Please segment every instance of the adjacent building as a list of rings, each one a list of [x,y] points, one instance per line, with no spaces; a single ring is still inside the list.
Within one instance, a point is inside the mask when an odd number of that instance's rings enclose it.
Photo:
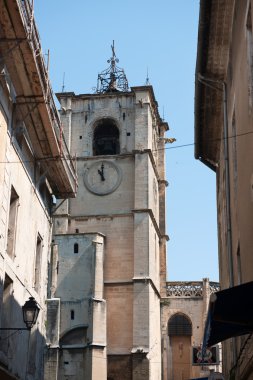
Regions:
[[[220,347],[217,345],[208,351],[203,363],[202,360],[202,345],[205,322],[207,315],[210,296],[214,293],[220,290],[219,283],[210,281],[206,278],[201,281],[175,281],[166,283],[166,296],[161,299],[161,320],[162,342],[162,362],[163,380],[185,380],[201,378],[207,378],[213,371],[217,372],[221,372],[221,362]]]
[[[217,205],[220,283],[222,291],[211,299],[210,310],[206,327],[205,342],[207,344],[223,341],[223,369],[226,379],[252,379],[253,350],[253,309],[251,301],[253,274],[253,257],[252,253],[253,239],[253,163],[252,159],[253,141],[253,38],[252,30],[253,4],[251,0],[240,1],[226,0],[217,0],[207,1],[201,0],[200,5],[200,12],[196,74],[195,105],[195,156],[216,173],[217,185]]]
[[[0,7],[0,378],[4,380],[17,379],[33,379],[41,380],[43,376],[43,353],[45,345],[47,286],[48,280],[48,265],[50,260],[52,224],[51,214],[55,197],[63,198],[76,196],[76,180],[75,169],[64,140],[59,115],[56,109],[36,27],[33,17],[32,2],[17,0],[4,1],[0,0]],[[22,317],[22,306],[29,297],[34,297],[40,308],[39,316],[36,324],[31,331],[1,330],[25,327]]]
[[[123,380],[161,380],[161,357],[160,296],[165,293],[166,281],[166,257],[165,210],[165,166],[164,135],[169,126],[160,117],[152,86],[129,87],[124,71],[116,66],[117,61],[113,45],[109,68],[98,75],[98,88],[94,94],[57,93],[61,106],[61,119],[68,147],[72,156],[76,155],[79,183],[76,200],[70,199],[60,203],[54,217],[53,263],[50,283],[51,293],[48,302],[48,330],[46,364],[46,379],[54,380],[60,374],[61,379],[73,378]]]

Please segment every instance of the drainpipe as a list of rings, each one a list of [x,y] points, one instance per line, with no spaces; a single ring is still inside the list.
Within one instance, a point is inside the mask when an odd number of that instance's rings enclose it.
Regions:
[[[234,286],[234,273],[233,268],[232,245],[232,239],[231,222],[230,199],[230,182],[229,159],[228,135],[228,128],[227,105],[227,90],[226,83],[222,81],[223,95],[223,103],[224,133],[224,149],[225,171],[225,184],[226,206],[226,213],[227,235],[227,253],[228,257],[229,275],[229,286],[232,287]]]
[[[226,211],[227,233],[227,251],[229,271],[229,287],[234,287],[234,272],[233,267],[232,244],[232,230],[231,226],[230,193],[230,181],[229,158],[228,134],[228,128],[227,105],[227,87],[225,82],[222,82],[223,94],[223,107],[224,129],[224,149],[225,171],[225,184],[226,206]],[[232,339],[232,353],[233,363],[235,364],[238,353],[237,352],[236,338],[234,336]]]

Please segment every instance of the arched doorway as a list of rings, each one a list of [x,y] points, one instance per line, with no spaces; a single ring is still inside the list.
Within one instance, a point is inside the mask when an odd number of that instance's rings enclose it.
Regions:
[[[192,324],[189,318],[185,315],[181,313],[177,313],[170,318],[168,322],[168,332],[170,344],[170,359],[169,379],[178,380],[186,380],[190,379],[191,375],[191,344],[192,328]]]

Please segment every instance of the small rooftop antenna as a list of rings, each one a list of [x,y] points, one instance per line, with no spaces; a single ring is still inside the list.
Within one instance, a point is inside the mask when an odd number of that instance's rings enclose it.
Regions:
[[[64,92],[65,88],[65,71],[63,74],[63,79],[62,88],[62,92]]]
[[[148,68],[147,66],[147,74],[145,84],[146,86],[150,85],[149,77]]]
[[[97,84],[97,88],[96,92],[98,93],[102,93],[122,91],[129,91],[127,78],[126,77],[124,70],[120,68],[115,64],[119,62],[119,60],[120,59],[116,58],[114,43],[114,39],[112,46],[111,44],[112,53],[112,57],[106,61],[111,65],[107,69],[98,74]]]
[[[49,72],[49,68],[50,58],[50,51],[48,48],[47,59],[47,72]]]
[[[164,105],[163,108],[163,114],[162,119],[164,122]]]

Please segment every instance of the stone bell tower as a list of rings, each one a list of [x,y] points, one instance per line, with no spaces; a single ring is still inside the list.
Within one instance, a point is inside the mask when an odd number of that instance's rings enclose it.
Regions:
[[[55,232],[52,258],[51,291],[49,302],[51,313],[49,331],[53,331],[53,326],[58,326],[58,333],[49,334],[49,341],[54,339],[62,349],[57,358],[62,378],[80,379],[73,365],[75,360],[81,365],[85,379],[136,380],[161,379],[160,297],[164,295],[166,280],[165,189],[165,169],[164,134],[169,127],[160,117],[152,86],[129,87],[124,71],[117,66],[118,61],[112,45],[112,56],[108,62],[110,66],[98,76],[97,91],[93,94],[77,94],[66,92],[57,94],[61,107],[61,119],[67,144],[72,156],[76,156],[76,162],[79,181],[76,199],[71,199],[60,204],[55,214]],[[59,324],[53,316],[57,308]],[[82,333],[82,342],[78,336],[78,328]]]

